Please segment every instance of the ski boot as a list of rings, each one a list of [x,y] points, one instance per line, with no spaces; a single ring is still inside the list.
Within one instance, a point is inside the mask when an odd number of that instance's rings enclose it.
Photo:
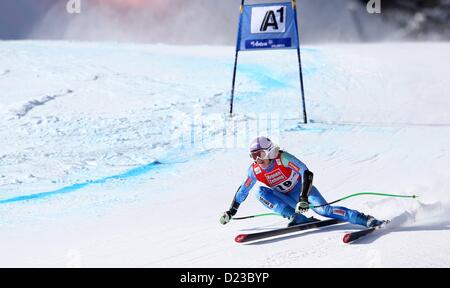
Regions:
[[[379,226],[385,223],[385,221],[383,221],[379,220],[372,216],[368,215],[366,225],[366,227],[370,228],[374,227]]]
[[[320,220],[313,217],[308,218],[301,214],[295,213],[289,218],[290,220],[290,221],[287,226],[288,227],[294,226],[296,225],[319,221]]]
[[[381,221],[370,215],[366,215],[362,213],[360,213],[357,217],[355,224],[361,225],[366,227],[369,228],[375,227],[383,224],[384,222],[385,221]]]

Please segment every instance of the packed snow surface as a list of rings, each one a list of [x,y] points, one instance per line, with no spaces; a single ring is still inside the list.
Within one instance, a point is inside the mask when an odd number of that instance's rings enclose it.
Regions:
[[[234,118],[227,117],[234,56],[234,47],[142,45],[107,43],[42,42],[0,42],[0,266],[89,267],[368,267],[450,267],[450,168],[450,110],[449,83],[450,43],[430,43],[327,45],[301,48],[309,124],[303,125],[296,52],[288,51],[241,53],[238,67]],[[274,216],[232,222],[225,226],[220,225],[219,216],[227,209],[251,162],[247,150],[248,142],[257,135],[267,135],[308,165],[315,175],[314,183],[329,202],[352,193],[367,191],[421,196],[416,200],[370,196],[353,197],[340,204],[393,222],[387,227],[349,246],[342,243],[343,233],[361,228],[346,224],[245,245],[234,243],[237,234],[286,226],[288,220]],[[238,216],[268,212],[252,194],[240,208]]]

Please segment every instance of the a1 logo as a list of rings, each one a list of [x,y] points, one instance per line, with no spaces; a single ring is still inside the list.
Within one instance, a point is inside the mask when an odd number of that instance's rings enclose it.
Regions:
[[[286,6],[270,6],[266,7],[252,7],[251,24],[251,34],[268,33],[284,33],[286,30]]]

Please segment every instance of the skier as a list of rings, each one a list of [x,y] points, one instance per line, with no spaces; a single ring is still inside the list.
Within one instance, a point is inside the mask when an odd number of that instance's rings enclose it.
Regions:
[[[248,169],[248,176],[236,193],[229,210],[223,213],[220,219],[221,224],[227,224],[236,213],[240,205],[247,197],[254,184],[258,181],[266,185],[260,187],[256,195],[258,199],[263,205],[286,218],[290,219],[288,226],[296,225],[317,220],[312,217],[308,218],[302,214],[308,211],[310,206],[319,206],[327,203],[318,190],[312,183],[313,179],[313,174],[303,162],[287,152],[282,150],[267,137],[258,137],[251,142],[250,147],[250,156],[254,161]],[[383,223],[372,216],[344,207],[326,205],[318,208],[312,208],[316,213],[322,216],[369,227],[374,227]]]

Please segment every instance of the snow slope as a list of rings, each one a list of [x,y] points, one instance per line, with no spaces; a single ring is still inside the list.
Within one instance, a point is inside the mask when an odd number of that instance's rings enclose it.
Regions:
[[[450,222],[449,169],[450,109],[448,70],[450,43],[425,44],[415,43],[395,44],[335,45],[307,47],[302,50],[310,125],[301,125],[296,54],[290,51],[261,52],[241,55],[236,92],[236,116],[230,120],[226,115],[234,52],[232,47],[186,47],[105,43],[43,42],[0,42],[0,260],[0,266],[96,267],[101,266],[152,267],[394,267],[405,266],[448,267],[450,263]],[[223,227],[218,222],[221,212],[226,210],[250,163],[246,147],[251,138],[259,134],[268,134],[286,149],[304,161],[315,174],[315,184],[328,200],[363,191],[421,195],[419,200],[367,197],[353,198],[342,204],[379,217],[393,219],[389,228],[351,245],[343,245],[341,239],[344,232],[359,228],[345,223],[318,233],[308,232],[248,245],[236,245],[232,239],[239,233],[284,226],[287,221],[277,216],[233,222]],[[267,212],[251,194],[239,211],[239,215]]]

